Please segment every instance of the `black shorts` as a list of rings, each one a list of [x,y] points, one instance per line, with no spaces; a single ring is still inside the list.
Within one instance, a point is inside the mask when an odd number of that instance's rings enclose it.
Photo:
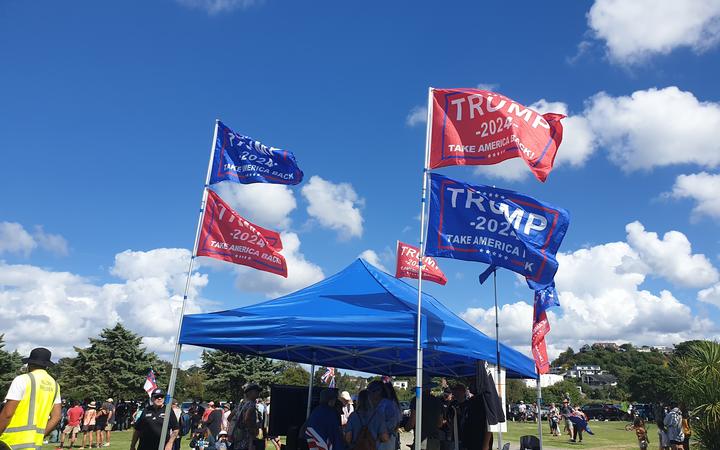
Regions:
[[[683,441],[681,441],[669,440],[670,444],[675,445],[682,445],[683,443]]]

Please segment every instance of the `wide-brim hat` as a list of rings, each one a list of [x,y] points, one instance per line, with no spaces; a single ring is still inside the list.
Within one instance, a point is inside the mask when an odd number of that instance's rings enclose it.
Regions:
[[[31,364],[36,366],[45,367],[52,366],[55,364],[50,360],[51,356],[51,351],[47,349],[42,347],[38,347],[33,349],[28,357],[22,359],[23,364]]]
[[[348,391],[342,391],[340,395],[340,398],[350,402],[352,401],[352,399]]]
[[[88,408],[96,408],[96,403],[97,402],[93,401],[88,404]]]

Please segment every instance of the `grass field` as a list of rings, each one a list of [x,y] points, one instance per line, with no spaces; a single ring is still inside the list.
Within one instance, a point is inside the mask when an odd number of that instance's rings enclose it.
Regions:
[[[621,421],[613,421],[603,422],[591,421],[589,425],[595,435],[589,435],[583,432],[583,443],[570,443],[568,435],[551,436],[547,422],[543,426],[543,447],[575,449],[638,449],[636,434],[631,431],[625,431],[624,428],[627,422]],[[537,435],[537,423],[530,423],[509,422],[508,427],[508,432],[503,434],[503,443],[510,442],[512,450],[518,448],[520,437],[524,435]],[[650,440],[650,448],[657,448],[657,429],[654,424],[647,424],[646,426]]]
[[[635,433],[623,430],[626,422],[619,421],[615,422],[597,422],[591,421],[590,426],[596,435],[584,434],[583,444],[570,443],[567,436],[554,437],[550,436],[548,426],[544,423],[543,434],[544,448],[561,449],[603,449],[614,450],[638,448]],[[508,427],[508,432],[503,434],[503,443],[510,442],[513,450],[518,448],[520,437],[524,435],[537,435],[537,425],[533,423],[525,423],[509,422]],[[107,450],[129,450],[132,431],[124,431],[122,432],[112,432],[111,437],[111,445]],[[648,431],[651,441],[650,449],[657,448],[657,432],[654,425],[648,423]],[[189,450],[188,439],[183,439],[180,450]],[[56,449],[56,444],[48,444],[43,446],[43,450],[52,450]],[[402,442],[410,442],[413,438],[406,432]],[[76,442],[75,449],[80,446]]]

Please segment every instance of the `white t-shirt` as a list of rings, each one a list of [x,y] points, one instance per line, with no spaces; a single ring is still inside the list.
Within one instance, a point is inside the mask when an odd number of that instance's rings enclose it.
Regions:
[[[17,377],[13,380],[9,389],[6,395],[5,400],[14,400],[18,401],[22,400],[28,387],[30,380],[27,376],[22,375]],[[60,391],[61,390],[57,389],[57,394],[55,399],[54,404],[61,404],[61,398]]]

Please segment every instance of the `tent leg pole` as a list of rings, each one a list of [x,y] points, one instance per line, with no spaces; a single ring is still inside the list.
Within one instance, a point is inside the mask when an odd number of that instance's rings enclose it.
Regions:
[[[499,338],[499,314],[498,307],[497,284],[497,269],[493,273],[494,300],[495,316],[496,340],[496,375],[497,391],[501,393],[501,356]],[[500,450],[502,447],[502,432],[500,428],[498,428],[498,442],[497,449]]]
[[[537,404],[538,412],[537,410],[538,430],[538,434],[540,446],[540,450],[542,450],[543,446],[542,428],[541,407],[542,403],[541,384],[540,377],[539,375],[536,383],[537,397]]]
[[[306,415],[306,419],[309,418],[311,411],[312,398],[312,394],[314,382],[315,364],[312,364],[311,366],[309,383],[308,392],[307,402]]]

